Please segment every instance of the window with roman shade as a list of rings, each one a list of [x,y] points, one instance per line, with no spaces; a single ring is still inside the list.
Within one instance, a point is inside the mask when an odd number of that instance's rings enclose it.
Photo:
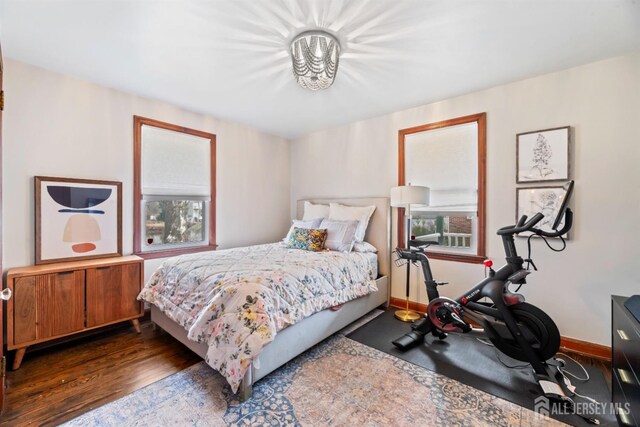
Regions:
[[[214,219],[215,201],[212,196],[215,192],[215,135],[143,118],[135,117],[136,179],[137,185],[135,198],[137,207],[136,219],[137,225],[134,246],[136,253],[163,256],[212,249],[215,245],[215,226]]]
[[[469,262],[481,262],[484,258],[484,233],[485,129],[485,114],[479,114],[421,126],[400,131],[400,168],[402,185],[408,184],[425,186],[430,189],[430,205],[412,207],[412,217],[411,228],[412,234],[417,240],[437,241],[440,245],[429,247],[429,254],[432,258],[464,261]],[[404,232],[398,236],[404,236]]]

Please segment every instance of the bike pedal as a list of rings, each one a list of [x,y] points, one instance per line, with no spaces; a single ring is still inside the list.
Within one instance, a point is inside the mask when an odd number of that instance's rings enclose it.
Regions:
[[[444,332],[436,330],[433,330],[432,333],[433,336],[438,338],[441,340],[443,340],[447,338],[448,336],[448,334]]]
[[[416,346],[420,344],[424,341],[424,336],[415,332],[411,332],[391,342],[399,349],[405,351]]]
[[[440,286],[449,284],[449,282],[435,282],[437,286]]]
[[[457,326],[461,329],[463,333],[468,333],[472,331],[473,329],[471,325],[467,323],[462,323],[464,324],[457,324]]]

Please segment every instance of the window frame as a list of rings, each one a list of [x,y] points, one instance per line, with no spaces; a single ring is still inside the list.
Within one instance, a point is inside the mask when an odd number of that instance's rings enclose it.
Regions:
[[[134,231],[133,241],[134,254],[144,259],[152,259],[213,250],[217,249],[216,237],[216,135],[157,120],[134,115],[133,125],[134,137],[134,195],[133,199]],[[153,251],[143,250],[142,245],[143,210],[142,179],[142,125],[151,126],[167,130],[178,132],[209,139],[210,143],[210,198],[204,217],[208,218],[208,243],[204,245],[185,245],[168,248],[164,244],[161,249]]]
[[[486,112],[470,115],[399,130],[398,135],[398,159],[399,163],[398,174],[398,185],[402,186],[406,184],[405,169],[405,137],[411,134],[458,125],[477,122],[478,166],[478,181],[477,224],[477,250],[474,255],[429,249],[425,250],[430,259],[435,259],[480,264],[486,259],[486,150]],[[405,247],[405,231],[404,208],[398,208],[398,214],[397,235],[398,247]]]

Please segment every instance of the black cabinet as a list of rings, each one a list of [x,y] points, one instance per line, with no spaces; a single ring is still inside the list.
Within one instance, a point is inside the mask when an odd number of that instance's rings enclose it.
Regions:
[[[624,415],[618,415],[618,420],[621,426],[637,426],[640,420],[640,324],[624,305],[626,297],[612,296],[612,401],[624,407],[628,404],[631,413]]]

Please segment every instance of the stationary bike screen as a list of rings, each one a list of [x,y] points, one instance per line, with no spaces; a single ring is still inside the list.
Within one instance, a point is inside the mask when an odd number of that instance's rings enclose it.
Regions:
[[[574,181],[573,180],[566,182],[563,187],[565,191],[565,193],[563,197],[561,206],[554,221],[552,228],[553,230],[557,230],[561,223],[563,218],[573,191]]]

